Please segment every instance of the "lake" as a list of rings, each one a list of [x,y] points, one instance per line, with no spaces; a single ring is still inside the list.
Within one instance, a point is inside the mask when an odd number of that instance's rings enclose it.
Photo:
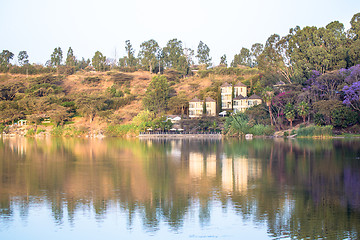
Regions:
[[[0,140],[0,239],[191,239],[305,239],[323,238],[334,239],[360,239],[360,140],[353,139],[309,140],[300,139],[290,140],[283,139],[223,140],[199,139],[193,140],[130,140],[110,138],[100,140],[88,139],[58,139],[9,138]]]

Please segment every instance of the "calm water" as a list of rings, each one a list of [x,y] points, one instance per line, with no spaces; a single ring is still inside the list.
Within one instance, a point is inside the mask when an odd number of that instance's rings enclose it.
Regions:
[[[195,239],[258,239],[299,238],[358,239],[360,235],[360,140],[270,140],[256,139],[249,141],[227,140],[169,140],[165,141],[108,139],[103,140],[11,138],[0,140],[0,239]]]

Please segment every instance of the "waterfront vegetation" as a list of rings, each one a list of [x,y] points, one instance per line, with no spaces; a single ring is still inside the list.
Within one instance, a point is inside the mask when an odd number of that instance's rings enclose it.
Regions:
[[[296,128],[299,136],[332,136],[328,131],[337,134],[347,133],[358,134],[360,126],[360,13],[356,13],[350,21],[350,28],[346,30],[341,22],[334,21],[323,27],[299,27],[291,28],[288,35],[282,37],[276,34],[270,35],[265,44],[253,43],[251,50],[244,48],[236,55],[229,67],[225,55],[221,57],[220,65],[212,66],[209,47],[200,40],[196,57],[198,65],[194,65],[194,50],[184,48],[181,40],[171,39],[162,49],[154,39],[141,43],[138,57],[129,39],[125,42],[126,56],[112,62],[98,50],[91,60],[78,60],[70,46],[65,61],[60,47],[55,48],[45,66],[30,64],[27,52],[22,50],[18,56],[18,65],[10,64],[15,55],[7,49],[0,52],[0,132],[13,132],[15,128],[9,128],[4,125],[12,125],[21,119],[26,119],[29,126],[26,135],[33,136],[43,132],[37,132],[38,126],[55,136],[83,136],[96,133],[104,134],[108,136],[124,136],[135,135],[149,128],[167,132],[173,125],[165,119],[167,115],[188,116],[188,101],[196,96],[202,99],[210,97],[217,102],[217,115],[221,110],[221,86],[224,82],[235,83],[240,82],[246,85],[248,96],[255,94],[263,98],[263,104],[249,108],[242,114],[229,116],[226,120],[218,118],[212,119],[205,116],[192,122],[183,118],[178,127],[183,128],[190,132],[222,132],[230,136],[242,136],[248,133],[256,135],[270,135],[277,131],[286,131],[286,135]],[[297,129],[300,124],[307,125],[307,128]]]

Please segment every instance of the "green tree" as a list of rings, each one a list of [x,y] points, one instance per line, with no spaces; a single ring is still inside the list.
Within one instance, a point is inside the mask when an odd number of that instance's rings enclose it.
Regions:
[[[257,66],[258,64],[258,60],[257,60],[260,55],[263,51],[264,46],[262,45],[264,44],[256,43],[252,45],[251,50],[251,58],[252,66]]]
[[[240,53],[239,54],[235,54],[234,59],[231,64],[232,67],[237,67],[238,65],[251,66],[251,55],[249,49],[243,47],[240,51]]]
[[[169,85],[165,76],[161,75],[162,76],[158,75],[153,77],[146,91],[145,95],[143,99],[143,104],[145,108],[146,109],[155,113],[156,114],[163,112],[166,110],[169,96]]]
[[[170,98],[168,102],[168,106],[169,110],[171,110],[173,114],[179,114],[184,115],[185,111],[188,106],[189,102],[187,95],[182,91],[177,95],[173,97]]]
[[[18,61],[20,66],[28,65],[29,64],[28,55],[26,51],[20,51],[18,55]]]
[[[220,65],[225,65],[227,68],[227,59],[225,53],[222,57],[221,55],[220,61]]]
[[[355,40],[358,39],[359,39],[360,33],[360,13],[356,13],[352,18],[350,22],[351,26],[350,30],[355,36]]]
[[[292,123],[295,118],[295,112],[293,104],[289,103],[287,103],[285,107],[285,115],[286,119],[290,122],[290,126],[292,129]]]
[[[71,47],[69,47],[67,54],[66,62],[66,66],[75,66],[76,62],[76,59],[73,53],[73,51]]]
[[[196,58],[198,59],[199,64],[203,64],[207,66],[207,67],[211,66],[211,62],[212,58],[210,56],[210,49],[206,44],[201,41],[200,41],[199,45],[198,45]]]
[[[63,57],[61,48],[59,47],[57,47],[57,49],[56,47],[51,55],[51,65],[54,66],[58,67],[61,64],[62,60]]]
[[[106,56],[103,56],[103,55],[100,51],[96,51],[96,52],[93,58],[92,59],[92,66],[98,71],[104,71],[105,69],[106,60]]]
[[[13,59],[14,55],[13,53],[7,50],[3,50],[0,54],[0,65],[4,66],[8,66],[10,64],[10,60]]]
[[[140,45],[139,58],[140,62],[142,66],[149,70],[150,74],[152,72],[157,62],[157,58],[156,54],[157,54],[159,50],[159,46],[157,42],[155,40],[151,39],[151,40],[144,42]]]
[[[274,92],[273,91],[270,87],[266,87],[262,92],[262,97],[265,103],[268,108],[269,113],[270,117],[271,125],[273,125],[273,120],[271,107],[272,103],[272,100],[274,96]]]
[[[175,39],[169,40],[167,44],[163,49],[162,54],[164,61],[165,66],[168,68],[173,68],[177,70],[182,72],[183,74],[187,74],[189,70],[189,63],[187,58],[184,54],[184,50],[182,46],[182,42],[179,40]]]
[[[131,67],[135,67],[137,63],[136,63],[137,61],[135,57],[135,50],[134,50],[130,41],[131,40],[126,40],[125,43],[125,47],[127,54],[127,66]]]
[[[203,101],[203,105],[202,114],[205,115],[206,115],[207,111],[206,104],[206,100]]]
[[[303,101],[301,102],[300,102],[297,108],[297,112],[299,116],[303,118],[303,123],[305,123],[305,119],[309,114],[309,108],[308,103],[307,103]]]

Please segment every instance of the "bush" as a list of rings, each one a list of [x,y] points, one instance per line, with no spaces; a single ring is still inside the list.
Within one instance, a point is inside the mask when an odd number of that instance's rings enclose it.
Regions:
[[[63,131],[62,135],[66,137],[75,137],[87,135],[85,134],[88,132],[87,128],[77,128],[73,126],[69,126],[64,128],[63,127]]]
[[[45,129],[38,128],[36,132],[36,134],[39,134],[43,132],[47,132],[46,131]]]
[[[316,113],[314,116],[314,121],[317,126],[322,126],[326,125],[326,120],[323,114],[319,113]]]
[[[126,124],[122,125],[111,125],[106,128],[105,133],[106,136],[115,137],[124,137],[129,134],[134,134],[137,132],[137,128],[135,125],[131,124]]]
[[[357,123],[358,114],[354,111],[353,112],[350,108],[343,106],[343,107],[333,110],[331,114],[331,120],[332,124],[334,127],[345,128],[353,125]]]
[[[59,137],[63,135],[63,128],[59,126],[55,127],[53,127],[50,133],[51,135],[55,137]]]
[[[256,136],[261,136],[265,135],[268,136],[273,134],[274,132],[274,130],[268,125],[257,124],[250,128],[249,133],[250,133]]]
[[[87,77],[81,82],[84,84],[95,86],[99,83],[100,83],[101,79],[99,77],[95,76],[96,77]]]
[[[35,135],[35,130],[31,128],[31,129],[28,130],[25,136],[30,137],[36,136]]]
[[[311,126],[300,128],[297,131],[297,136],[300,137],[328,137],[333,135],[332,129],[333,131],[333,126],[329,125],[325,126],[317,126],[311,125]]]

